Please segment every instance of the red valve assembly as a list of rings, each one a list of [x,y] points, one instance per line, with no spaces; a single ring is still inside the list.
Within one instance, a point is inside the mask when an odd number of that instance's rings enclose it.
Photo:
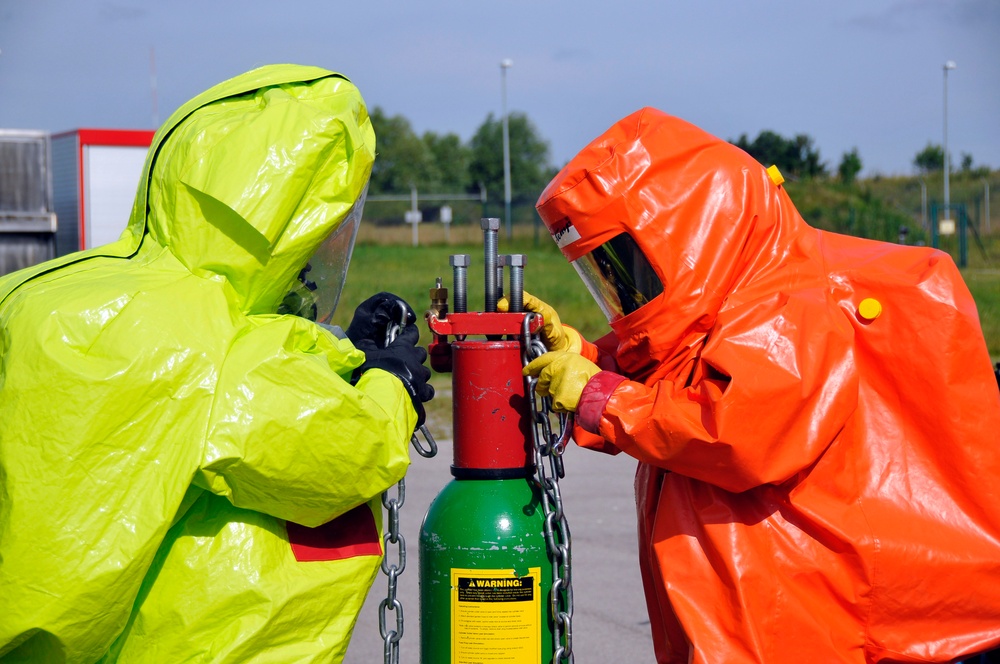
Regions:
[[[452,373],[454,458],[452,473],[458,479],[498,479],[530,476],[534,471],[531,412],[521,373],[524,334],[536,333],[543,323],[541,317],[523,311],[523,272],[526,261],[525,255],[497,256],[498,218],[483,218],[484,244],[485,312],[467,312],[467,275],[469,255],[453,255],[450,260],[454,279],[454,311],[448,309],[448,290],[442,286],[440,277],[431,292],[431,307],[425,316],[433,337],[429,350],[431,368],[440,373]],[[497,300],[503,296],[503,274],[505,266],[509,268],[510,278],[507,312],[497,311]]]

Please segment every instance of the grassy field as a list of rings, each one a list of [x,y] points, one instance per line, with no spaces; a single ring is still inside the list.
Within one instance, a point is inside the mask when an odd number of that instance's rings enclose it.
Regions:
[[[385,290],[399,294],[414,307],[419,319],[430,304],[429,291],[439,276],[451,292],[453,273],[448,260],[451,254],[465,253],[471,256],[468,287],[469,311],[482,311],[484,299],[482,231],[477,227],[462,224],[450,230],[447,243],[441,224],[426,224],[420,229],[419,246],[412,246],[411,227],[375,227],[365,222],[359,235],[339,310],[333,322],[346,328],[357,303],[375,292]],[[509,242],[501,231],[499,254],[521,253],[529,256],[525,272],[525,289],[556,306],[564,321],[575,326],[589,339],[595,339],[610,331],[606,320],[572,267],[568,264],[544,230],[539,231],[537,244],[535,240],[536,229],[530,226],[515,226],[514,238]],[[987,343],[994,362],[1000,361],[1000,277],[999,258],[992,264],[977,252],[970,255],[970,268],[963,270],[964,277],[977,303]],[[427,405],[428,425],[436,437],[448,439],[451,428],[451,375],[434,374],[431,381],[438,396]],[[1000,238],[998,234],[987,247],[989,257],[1000,256]],[[421,344],[426,346],[431,340],[427,326],[420,320]]]
[[[481,229],[468,225],[460,225],[450,230],[447,244],[440,224],[427,224],[420,231],[420,246],[413,247],[410,227],[375,227],[364,223],[356,246],[336,323],[347,327],[355,304],[374,292],[386,290],[399,294],[412,304],[420,317],[429,304],[429,291],[440,276],[445,286],[451,289],[452,273],[448,260],[450,254],[468,253],[473,263],[469,273],[469,310],[483,310],[483,250]],[[509,242],[501,231],[499,253],[522,253],[528,256],[524,288],[556,306],[562,319],[580,329],[586,338],[595,339],[609,331],[606,320],[574,271],[564,259],[543,228],[535,241],[536,229],[530,226],[515,226],[514,238]],[[970,267],[962,271],[977,304],[988,348],[995,361],[1000,361],[1000,237],[994,235],[986,245],[987,253],[982,256],[978,250],[970,250]],[[425,325],[421,325],[421,344],[431,341]]]
[[[409,227],[363,227],[353,254],[350,270],[335,323],[346,326],[353,312],[353,304],[380,290],[395,292],[411,303],[419,317],[430,304],[429,291],[439,276],[450,292],[453,279],[449,259],[450,254],[466,253],[471,257],[468,285],[469,311],[480,311],[484,307],[482,230],[465,225],[450,232],[451,244],[445,244],[440,224],[426,224],[431,228],[421,229],[420,247],[412,247]],[[606,320],[573,269],[564,259],[546,232],[542,231],[536,246],[531,227],[516,227],[515,239],[508,241],[502,231],[498,249],[501,254],[521,253],[528,256],[525,272],[525,286],[528,291],[558,306],[560,315],[592,339],[609,331]],[[421,343],[428,343],[431,335],[423,325]]]

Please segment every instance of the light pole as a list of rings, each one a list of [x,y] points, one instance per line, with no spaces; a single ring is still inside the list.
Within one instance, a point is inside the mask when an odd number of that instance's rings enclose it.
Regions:
[[[928,231],[927,206],[927,197],[926,184],[923,179],[920,179],[921,197],[922,228],[924,231]]]
[[[991,233],[990,220],[990,196],[989,181],[985,178],[981,178],[984,185],[984,209],[985,229],[986,233]]]
[[[505,223],[507,238],[511,239],[512,235],[511,216],[511,196],[509,130],[506,95],[506,72],[513,64],[512,59],[505,59],[500,62],[501,72],[502,114],[503,154],[504,186]]]
[[[948,125],[947,114],[948,100],[947,89],[948,71],[956,68],[956,63],[950,60],[945,62],[943,66],[944,79],[944,91],[943,136],[944,143],[943,147],[944,173],[944,209],[945,219],[951,219],[949,186],[950,182],[950,159],[948,149]]]

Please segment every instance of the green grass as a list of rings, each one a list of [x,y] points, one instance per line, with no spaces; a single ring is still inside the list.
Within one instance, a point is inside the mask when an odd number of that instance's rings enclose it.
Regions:
[[[355,248],[347,281],[334,322],[346,328],[357,304],[373,293],[385,290],[399,294],[412,305],[420,319],[430,304],[429,292],[439,276],[450,292],[452,288],[452,270],[449,264],[449,255],[463,253],[471,256],[468,286],[470,311],[482,311],[484,298],[482,233],[478,228],[456,227],[450,234],[454,244],[446,244],[438,224],[436,229],[422,230],[421,246],[413,247],[409,228],[376,228],[366,225]],[[542,231],[536,245],[533,228],[515,226],[515,239],[508,242],[501,233],[499,253],[523,253],[529,257],[525,271],[525,289],[557,307],[563,321],[579,329],[586,338],[593,340],[607,333],[609,328],[605,318],[574,270],[566,261],[546,233]],[[976,301],[988,347],[994,362],[1000,361],[1000,269],[969,260],[975,266],[962,271],[965,279]],[[426,405],[428,427],[439,438],[448,439],[451,429],[451,375],[433,374],[431,381],[438,396]],[[431,336],[426,324],[419,320],[422,346],[431,342]],[[988,246],[991,255],[1000,255],[1000,241]]]
[[[445,287],[452,288],[452,270],[448,262],[450,254],[465,253],[471,256],[468,285],[470,312],[483,309],[483,249],[480,229],[466,226],[451,229],[452,244],[445,244],[439,230],[422,230],[421,246],[411,247],[409,229],[365,228],[355,249],[340,308],[333,322],[347,327],[355,305],[373,293],[384,290],[398,293],[414,307],[419,319],[430,304],[429,291],[440,276]],[[531,227],[516,227],[515,239],[508,242],[502,232],[499,244],[499,253],[523,253],[529,257],[525,271],[525,289],[557,307],[563,321],[577,328],[587,339],[595,339],[610,331],[606,320],[579,278],[543,230],[536,245]],[[1000,361],[1000,270],[995,259],[985,263],[973,257],[979,250],[970,247],[970,268],[963,270],[964,277],[976,301],[989,351],[995,361]],[[990,256],[1000,256],[1000,242],[995,235],[987,245]],[[421,344],[430,343],[430,334],[425,325],[421,324]]]
[[[360,241],[355,248],[348,277],[334,323],[346,326],[350,321],[354,305],[373,293],[383,290],[394,292],[409,301],[420,318],[430,304],[429,292],[438,276],[451,293],[453,279],[449,259],[450,254],[470,254],[471,260],[468,276],[468,302],[470,311],[482,311],[484,304],[483,248],[481,238],[477,243],[465,242],[448,245],[439,242],[413,247],[407,244],[379,244],[369,241]],[[501,236],[498,249],[501,254],[521,253],[529,256],[525,272],[525,289],[539,297],[556,305],[564,321],[579,328],[587,338],[596,338],[610,331],[606,320],[574,270],[566,261],[546,233],[536,246],[529,231],[527,235],[509,242]],[[431,335],[423,324],[421,330],[421,343],[428,344]]]
[[[973,268],[963,270],[963,276],[976,302],[987,346],[994,362],[1000,362],[1000,269]]]
[[[409,302],[420,320],[430,304],[430,290],[440,276],[451,297],[453,276],[449,261],[449,255],[465,253],[471,256],[468,285],[469,311],[482,311],[484,304],[484,289],[482,232],[478,229],[456,229],[452,236],[455,244],[445,244],[441,236],[430,230],[426,231],[421,246],[411,247],[410,229],[368,228],[364,228],[354,251],[348,276],[334,323],[347,328],[355,306],[370,295],[383,290],[396,293]],[[508,243],[502,233],[498,249],[501,254],[523,253],[529,257],[525,272],[525,285],[528,291],[555,305],[567,323],[574,325],[588,338],[593,339],[609,332],[606,320],[573,268],[568,264],[545,232],[535,245],[532,228],[518,228],[516,240]],[[440,437],[447,437],[451,424],[450,375],[435,374],[430,381],[439,396],[426,405],[430,430]],[[426,324],[418,320],[421,333],[420,343],[426,346],[432,339]]]

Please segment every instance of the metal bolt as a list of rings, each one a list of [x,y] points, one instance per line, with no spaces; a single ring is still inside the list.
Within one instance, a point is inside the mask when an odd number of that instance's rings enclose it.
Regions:
[[[504,292],[504,281],[503,277],[504,273],[504,268],[507,264],[507,260],[508,256],[504,255],[499,255],[497,258],[497,277],[496,286],[497,300],[503,298]]]
[[[484,252],[485,312],[496,312],[497,296],[497,256],[498,234],[500,223],[500,218],[482,218],[481,222],[484,238]]]
[[[467,269],[470,263],[470,256],[466,254],[450,255],[450,263],[453,269],[454,295],[454,311],[458,313],[463,313],[467,312]]]
[[[526,255],[520,254],[514,254],[506,257],[506,263],[510,268],[510,305],[509,310],[513,312],[519,312],[523,311],[523,287],[524,271],[527,261]]]

